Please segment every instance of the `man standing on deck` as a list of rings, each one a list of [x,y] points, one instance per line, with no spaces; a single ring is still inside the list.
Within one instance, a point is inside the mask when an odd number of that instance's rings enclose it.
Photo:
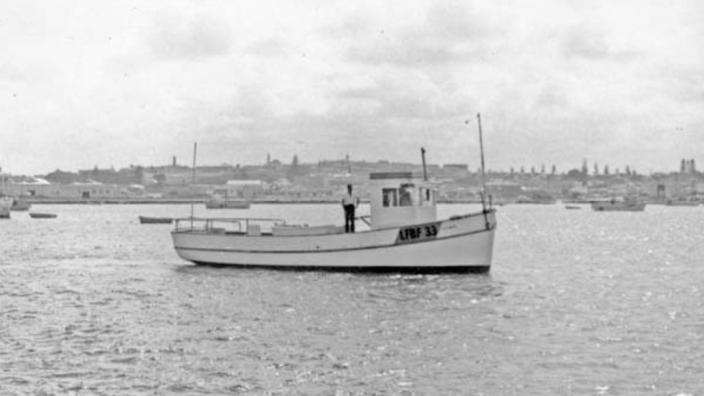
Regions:
[[[353,194],[352,189],[352,185],[348,183],[347,188],[347,194],[343,197],[342,201],[342,205],[344,210],[345,216],[345,231],[346,233],[350,232],[355,233],[355,210],[359,203],[359,198]]]

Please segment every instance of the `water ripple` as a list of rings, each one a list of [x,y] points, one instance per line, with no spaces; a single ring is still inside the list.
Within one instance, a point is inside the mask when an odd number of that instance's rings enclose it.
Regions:
[[[704,377],[704,287],[704,236],[699,232],[704,212],[695,208],[673,211],[665,207],[650,207],[641,214],[607,214],[588,211],[562,211],[560,207],[508,206],[500,210],[494,266],[489,275],[394,275],[264,271],[201,267],[185,264],[173,252],[167,228],[140,226],[135,220],[139,214],[170,216],[185,209],[178,206],[66,206],[46,208],[61,215],[56,222],[33,222],[16,217],[0,227],[0,279],[0,389],[11,394],[368,394],[483,394],[699,394],[704,392],[700,379]],[[333,223],[339,214],[336,207],[295,206],[295,215]],[[292,211],[291,206],[253,205],[250,215],[276,218]],[[447,215],[461,212],[464,207],[444,206],[439,209]]]

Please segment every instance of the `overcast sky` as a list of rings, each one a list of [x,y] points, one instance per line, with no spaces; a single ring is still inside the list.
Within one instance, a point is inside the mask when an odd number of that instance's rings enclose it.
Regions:
[[[419,146],[426,146],[430,163],[468,162],[473,168],[479,164],[476,113],[482,113],[488,168],[503,169],[556,164],[560,170],[580,167],[583,159],[617,168],[628,164],[642,172],[678,169],[680,157],[693,158],[704,165],[704,1],[348,1],[90,1],[21,1],[0,1],[0,164],[5,172],[31,174],[98,167],[165,164],[176,154],[181,164],[190,164],[193,141],[199,142],[199,164],[261,164],[268,154],[288,163],[296,153],[302,162],[342,158],[420,162]]]

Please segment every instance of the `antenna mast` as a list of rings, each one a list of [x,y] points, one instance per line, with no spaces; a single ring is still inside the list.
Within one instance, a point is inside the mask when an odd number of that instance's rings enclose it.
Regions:
[[[197,146],[197,142],[194,142],[193,149],[193,158],[192,177],[191,190],[193,194],[195,190],[194,188],[196,180],[196,162]],[[192,200],[191,205],[191,211],[190,215],[191,219],[191,228],[193,228],[194,208],[194,203]]]
[[[197,142],[194,142],[193,151],[193,158],[192,177],[192,184],[195,184],[196,180],[196,162],[197,146]]]
[[[426,150],[422,147],[421,146],[421,151],[422,161],[423,171],[424,181],[427,181],[428,179],[427,174],[426,163],[425,154]]]
[[[482,205],[483,210],[486,211],[486,201],[485,197],[486,193],[485,176],[485,166],[483,144],[483,138],[482,133],[481,118],[480,113],[477,113],[478,126],[479,134],[480,150],[481,170],[481,177],[482,191],[481,195]]]

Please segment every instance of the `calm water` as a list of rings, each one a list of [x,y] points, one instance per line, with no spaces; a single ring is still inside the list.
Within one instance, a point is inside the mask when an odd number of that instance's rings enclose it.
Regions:
[[[493,267],[490,275],[440,275],[426,276],[296,272],[197,267],[180,260],[172,249],[168,225],[139,225],[137,215],[188,216],[189,206],[126,205],[64,206],[35,205],[34,210],[60,214],[56,220],[31,220],[26,213],[13,212],[13,219],[0,222],[0,394],[307,394],[644,395],[704,395],[704,208],[648,207],[644,213],[603,213],[552,206],[509,206],[500,208]],[[253,205],[249,211],[230,211],[230,215],[272,216],[316,224],[342,221],[338,205]],[[461,213],[469,207],[454,205],[440,207],[444,215]],[[227,215],[228,211],[209,211],[196,207],[196,214]]]

